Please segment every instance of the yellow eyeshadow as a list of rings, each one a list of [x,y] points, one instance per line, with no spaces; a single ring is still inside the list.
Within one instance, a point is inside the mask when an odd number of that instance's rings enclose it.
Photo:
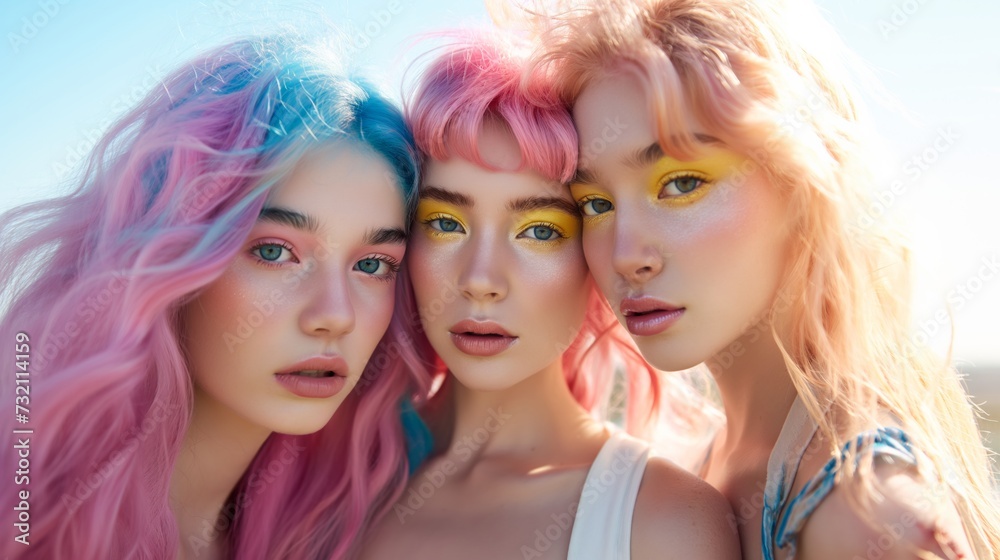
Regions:
[[[576,183],[570,185],[571,195],[578,205],[582,207],[585,203],[592,199],[602,199],[611,202],[611,197],[594,186],[586,183]],[[581,219],[589,224],[594,224],[596,220],[601,220],[610,216],[610,212],[606,212],[598,215],[588,215],[584,213]]]
[[[696,178],[702,180],[703,183],[690,192],[678,195],[665,195],[657,201],[663,203],[673,206],[685,206],[694,203],[701,199],[711,191],[715,185],[713,182],[709,181],[702,177],[688,172],[679,172],[679,173],[668,175],[662,179],[657,190],[658,193],[663,191],[670,182],[679,179],[685,179]]]
[[[416,218],[417,223],[422,225],[423,230],[430,238],[446,238],[451,239],[455,234],[461,232],[451,232],[441,231],[431,226],[429,222],[440,219],[451,220],[458,223],[462,229],[467,229],[465,223],[459,215],[457,208],[449,204],[434,200],[424,200],[417,203]]]
[[[430,217],[431,215],[444,214],[461,223],[458,208],[450,204],[435,200],[420,200],[417,206],[416,213],[417,219],[422,222]]]
[[[592,185],[583,183],[575,183],[570,185],[571,196],[578,201],[586,196],[597,195],[605,196],[603,192],[596,188]]]
[[[739,171],[746,158],[727,150],[714,149],[705,157],[689,161],[681,161],[668,156],[661,158],[652,168],[648,176],[647,186],[652,197],[670,205],[681,206],[693,203],[704,197],[716,183]],[[705,182],[689,193],[658,198],[661,192],[673,179],[696,178]]]
[[[668,156],[660,159],[650,171],[649,180],[651,187],[658,186],[662,183],[661,179],[668,175],[679,175],[679,172],[689,172],[693,175],[704,177],[707,182],[715,182],[728,176],[737,171],[746,159],[732,152],[717,150],[714,155],[690,161],[680,161]]]
[[[531,211],[522,215],[516,228],[517,233],[523,231],[529,227],[536,225],[543,225],[552,224],[559,230],[561,234],[567,237],[574,237],[580,234],[580,218],[563,211],[546,209],[548,210],[541,210]]]

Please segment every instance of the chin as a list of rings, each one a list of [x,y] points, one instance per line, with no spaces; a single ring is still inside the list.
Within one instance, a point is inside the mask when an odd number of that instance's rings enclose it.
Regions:
[[[455,379],[467,389],[478,391],[502,391],[510,388],[524,380],[525,378],[513,379],[510,373],[511,369],[505,367],[501,364],[497,364],[498,367],[485,367],[479,364],[471,364],[467,366],[453,369],[449,368]]]
[[[314,420],[309,422],[304,422],[292,423],[284,422],[278,425],[274,425],[272,431],[278,433],[286,435],[297,436],[312,434],[324,428],[328,422],[318,423]]]
[[[336,405],[322,408],[310,407],[288,412],[279,417],[274,418],[270,425],[271,431],[287,435],[306,435],[314,433],[322,429],[329,423],[340,403]]]
[[[637,346],[644,359],[656,369],[669,372],[681,371],[692,368],[703,362],[711,356],[707,354],[693,350],[688,344],[687,348],[677,344],[667,344],[662,341],[650,340],[640,342],[636,340]]]

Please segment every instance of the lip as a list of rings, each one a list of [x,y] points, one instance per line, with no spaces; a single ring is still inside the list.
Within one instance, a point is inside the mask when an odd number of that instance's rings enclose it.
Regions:
[[[518,338],[505,329],[497,322],[488,320],[480,321],[466,319],[455,324],[449,330],[452,342],[463,353],[478,357],[490,357],[501,353],[508,349],[516,343]]]
[[[491,320],[487,320],[479,321],[471,319],[467,319],[459,322],[452,326],[449,331],[454,334],[471,333],[479,335],[495,335],[516,338],[498,323]]]
[[[346,385],[348,373],[348,367],[346,362],[340,355],[324,355],[310,358],[294,364],[276,373],[275,378],[279,383],[292,393],[298,396],[306,398],[329,398],[339,393]],[[333,372],[333,376],[325,377],[311,377],[295,374],[305,370],[316,370]]]
[[[653,336],[664,332],[681,318],[686,308],[673,305],[649,296],[623,298],[619,309],[625,318],[625,326],[630,333],[636,336]]]

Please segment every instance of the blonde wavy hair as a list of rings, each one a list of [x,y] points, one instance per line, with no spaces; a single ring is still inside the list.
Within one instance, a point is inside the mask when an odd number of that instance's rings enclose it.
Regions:
[[[702,130],[752,159],[787,197],[796,241],[779,298],[787,302],[781,335],[771,327],[795,387],[836,458],[840,456],[840,443],[856,429],[885,424],[884,411],[892,413],[919,449],[918,468],[927,481],[948,487],[976,554],[983,559],[1000,548],[1000,519],[994,499],[995,482],[971,405],[956,371],[911,338],[908,255],[902,245],[865,215],[874,187],[867,156],[870,138],[857,91],[850,86],[855,77],[850,53],[811,3],[791,0],[600,0],[588,5],[580,2],[523,6],[492,11],[502,25],[526,24],[541,44],[531,71],[551,72],[569,105],[588,83],[612,71],[631,71],[644,83],[664,152],[685,158],[698,144],[685,119],[693,114]],[[852,449],[841,465],[838,482],[851,480],[851,501],[866,512],[876,484],[871,453],[856,455]],[[776,324],[776,305],[769,324]]]

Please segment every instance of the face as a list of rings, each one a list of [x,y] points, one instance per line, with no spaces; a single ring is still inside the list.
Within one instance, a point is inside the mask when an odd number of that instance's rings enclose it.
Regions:
[[[614,74],[592,83],[581,92],[573,111],[581,141],[581,170],[571,189],[584,214],[584,248],[591,271],[622,323],[629,329],[646,359],[657,368],[676,372],[712,358],[765,319],[779,288],[789,243],[785,201],[758,166],[707,135],[700,135],[700,149],[695,158],[684,162],[662,154],[645,92],[634,75]]]
[[[479,136],[479,148],[487,161],[502,171],[486,170],[460,158],[428,163],[407,260],[423,325],[430,342],[460,383],[472,389],[495,390],[505,389],[556,363],[580,330],[591,281],[582,252],[578,211],[567,190],[530,171],[514,172],[520,161],[520,149],[510,133],[488,125]]]
[[[310,152],[273,191],[239,254],[225,272],[182,310],[195,398],[195,407],[218,408],[264,430],[291,434],[311,433],[323,427],[356,383],[374,349],[388,327],[393,307],[395,275],[405,251],[404,204],[388,164],[365,148],[348,140]]]

